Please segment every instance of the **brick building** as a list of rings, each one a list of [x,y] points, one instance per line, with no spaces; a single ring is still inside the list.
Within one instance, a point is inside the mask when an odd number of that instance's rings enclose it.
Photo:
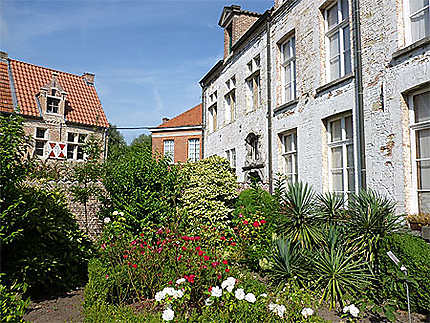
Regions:
[[[237,6],[225,7],[221,14],[220,25],[224,30],[224,59],[218,62],[202,79],[204,127],[204,157],[216,154],[231,159],[231,152],[235,151],[235,166],[239,181],[247,181],[250,176],[258,176],[271,188],[276,173],[283,173],[292,181],[300,180],[309,183],[319,192],[330,191],[346,195],[365,187],[375,189],[398,202],[398,211],[407,213],[430,212],[430,10],[428,1],[397,0],[275,0],[274,6],[262,14],[246,12]]]
[[[171,158],[174,163],[200,160],[202,155],[202,105],[200,104],[171,119],[163,118],[163,123],[157,127],[150,128],[152,139],[152,149],[154,154],[158,153]]]
[[[106,148],[106,131],[109,126],[94,85],[94,74],[86,73],[81,76],[53,70],[49,68],[34,65],[9,58],[6,52],[0,52],[0,113],[9,113],[16,112],[24,117],[24,127],[26,134],[34,139],[32,153],[42,159],[70,160],[79,161],[85,158],[82,146],[90,135],[94,135]]]

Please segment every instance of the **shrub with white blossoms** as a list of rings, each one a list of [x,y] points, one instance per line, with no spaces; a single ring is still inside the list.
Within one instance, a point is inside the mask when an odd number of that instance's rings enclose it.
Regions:
[[[228,277],[227,279],[223,281],[221,285],[222,289],[226,289],[230,294],[234,288],[236,281],[237,280],[233,277]]]
[[[303,308],[301,312],[301,313],[305,318],[309,318],[308,317],[313,315],[314,314],[314,310],[310,308]]]
[[[172,287],[167,287],[160,291],[155,294],[155,300],[159,302],[163,300],[164,300],[167,295],[172,297],[175,299],[182,298],[184,294],[183,290],[177,289],[179,290],[177,290]]]
[[[353,304],[348,305],[343,308],[343,313],[348,314],[346,313],[350,313],[354,318],[357,318],[360,312],[358,308]]]
[[[170,321],[174,319],[174,311],[169,307],[164,310],[162,315],[162,319],[166,321]]]
[[[278,315],[281,318],[283,318],[284,315],[286,310],[286,307],[283,305],[272,303],[270,303],[269,306],[269,310],[274,313]]]
[[[220,286],[216,286],[212,288],[211,292],[211,296],[216,297],[221,297],[223,292],[222,288],[218,287]]]
[[[104,220],[104,224],[107,224],[111,222],[111,219],[109,217],[105,217]]]

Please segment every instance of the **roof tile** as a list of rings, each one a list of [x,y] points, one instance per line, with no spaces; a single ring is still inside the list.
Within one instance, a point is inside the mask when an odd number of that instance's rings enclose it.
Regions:
[[[200,104],[196,106],[171,119],[168,121],[158,126],[157,128],[168,128],[172,127],[193,126],[198,126],[202,125],[202,104]]]
[[[13,112],[13,104],[11,91],[10,86],[8,71],[8,66],[6,62],[0,62],[0,112]]]

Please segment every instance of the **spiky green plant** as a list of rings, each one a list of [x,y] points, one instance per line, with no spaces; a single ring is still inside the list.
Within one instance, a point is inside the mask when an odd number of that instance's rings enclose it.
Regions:
[[[315,195],[311,187],[306,184],[300,182],[288,185],[288,190],[281,193],[281,214],[277,228],[277,233],[289,239],[294,243],[298,242],[304,248],[309,249],[316,245],[321,238],[321,233],[318,227],[320,221],[318,217],[318,211],[316,207]]]
[[[395,203],[387,198],[371,190],[367,191],[363,190],[357,195],[352,195],[348,203],[348,216],[346,226],[351,237],[355,244],[363,249],[365,257],[371,264],[373,269],[377,271],[377,262],[378,254],[383,238],[388,234],[401,231],[403,226],[401,220],[401,216],[395,214]]]
[[[273,251],[271,259],[272,264],[271,268],[268,272],[269,277],[277,283],[280,284],[284,283],[288,280],[296,276],[301,278],[303,277],[302,273],[306,266],[306,262],[301,249],[293,244],[290,240],[286,239],[277,239],[274,243],[273,247]]]
[[[332,192],[327,193],[318,195],[317,200],[317,204],[319,212],[322,221],[328,225],[333,225],[335,224],[344,218],[345,208],[344,209],[345,200],[343,195],[336,194]]]

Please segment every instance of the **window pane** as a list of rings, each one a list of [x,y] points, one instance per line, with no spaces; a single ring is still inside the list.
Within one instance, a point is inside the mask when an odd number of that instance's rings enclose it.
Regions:
[[[430,189],[430,161],[420,161],[422,162],[417,162],[418,176],[418,189]]]
[[[419,192],[418,196],[419,200],[419,208],[420,212],[425,213],[430,213],[430,192]]]
[[[70,142],[74,142],[75,140],[75,133],[68,133],[68,141]]]
[[[342,19],[344,20],[349,19],[349,7],[348,0],[342,0],[341,3],[342,15]]]
[[[415,122],[417,123],[426,121],[430,120],[430,92],[427,92],[414,96],[413,101],[414,99],[415,117]]]
[[[295,41],[295,37],[292,37],[290,41],[291,47],[292,56],[294,57],[296,56]]]
[[[353,192],[355,191],[355,184],[354,169],[352,168],[353,169],[348,169],[348,191]]]
[[[416,132],[417,142],[417,158],[430,158],[430,129],[423,129],[425,130],[420,130]]]
[[[343,166],[343,151],[342,147],[334,147],[336,148],[332,148],[332,162],[331,166],[333,169],[336,168],[342,168]]]
[[[288,175],[289,174],[293,173],[293,159],[292,155],[287,155],[285,158],[286,163],[286,167],[285,171]]]
[[[343,29],[344,50],[344,69],[345,75],[351,73],[351,60],[350,41],[350,30],[349,25]]]
[[[290,58],[290,41],[286,42],[282,47],[283,51],[283,58],[284,62]]]
[[[46,129],[41,128],[37,128],[36,131],[36,137],[39,138],[45,138],[45,133]]]
[[[83,152],[83,148],[82,146],[78,146],[77,149],[77,160],[83,160],[84,153]]]
[[[284,84],[289,84],[291,81],[291,65],[289,64],[285,67],[284,72]]]
[[[339,55],[339,31],[329,38],[330,46],[330,57],[333,58],[338,55]]]
[[[284,103],[291,101],[291,84],[289,84],[284,88],[285,94],[285,101]]]
[[[294,137],[292,134],[285,136],[285,151],[293,151],[295,150]]]
[[[332,171],[332,179],[333,191],[343,191],[343,186],[344,188],[343,181],[343,171],[341,170],[335,170],[337,171]]]
[[[430,35],[430,26],[429,13],[429,9],[427,9],[423,11],[412,16],[411,18],[412,40],[415,41],[419,40],[429,35]]]
[[[346,139],[352,139],[353,137],[353,127],[352,116],[349,116],[345,118],[345,125],[346,135]]]
[[[354,156],[353,145],[347,145],[347,167],[354,167]]]
[[[413,14],[415,13],[426,6],[429,2],[429,0],[410,0],[410,13]]]
[[[327,19],[328,21],[328,25],[329,29],[338,24],[338,9],[337,4],[336,4],[328,10],[327,15],[328,15]]]
[[[69,159],[73,159],[74,157],[74,150],[75,146],[73,145],[68,144],[67,147],[67,158]]]
[[[331,142],[339,141],[342,140],[341,121],[340,119],[332,122],[331,123]]]

